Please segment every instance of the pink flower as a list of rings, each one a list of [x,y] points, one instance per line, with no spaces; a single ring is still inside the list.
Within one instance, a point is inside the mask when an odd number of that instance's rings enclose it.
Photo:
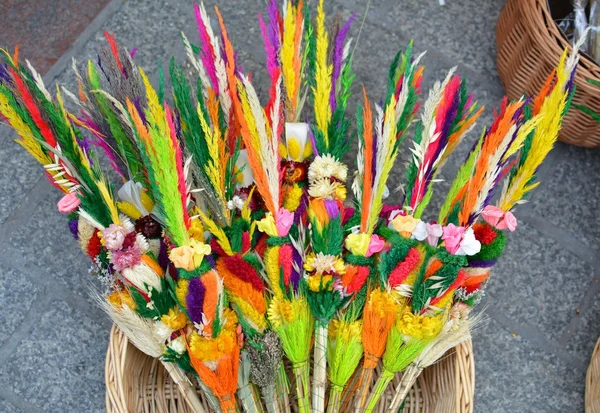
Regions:
[[[427,223],[426,226],[426,230],[428,235],[427,238],[428,242],[431,246],[436,247],[438,243],[440,237],[442,236],[443,232],[442,226],[440,224],[432,223]]]
[[[493,227],[497,228],[497,226],[504,214],[504,211],[497,207],[492,205],[487,205],[484,209],[482,213],[482,217],[487,223]]]
[[[126,236],[127,232],[124,228],[120,226],[112,223],[109,227],[103,230],[103,236],[105,243],[106,248],[113,251],[121,249]]]
[[[504,214],[504,215],[503,219],[499,222],[496,228],[500,230],[508,229],[512,232],[516,230],[517,224],[517,220],[515,216],[509,211]]]
[[[277,211],[275,218],[277,231],[279,236],[283,237],[287,236],[292,225],[294,221],[294,213],[290,212],[283,208],[282,208]]]
[[[120,271],[134,266],[140,264],[142,254],[140,248],[136,245],[131,247],[123,250],[113,251],[111,261],[113,265],[115,270]]]
[[[452,254],[454,254],[458,251],[462,237],[465,231],[465,227],[458,227],[451,223],[449,225],[443,228],[443,233],[442,238],[445,242],[446,249]]]
[[[512,232],[516,229],[517,225],[517,221],[513,214],[509,211],[505,212],[499,208],[495,206],[487,205],[482,214],[483,219],[490,225],[499,230],[503,230],[508,229]]]
[[[57,204],[58,209],[60,213],[67,214],[74,212],[79,206],[81,202],[77,194],[73,193],[69,193],[64,196]]]
[[[385,245],[385,241],[380,237],[379,236],[374,234],[371,238],[368,247],[366,255],[366,257],[370,257],[374,254],[382,251]]]

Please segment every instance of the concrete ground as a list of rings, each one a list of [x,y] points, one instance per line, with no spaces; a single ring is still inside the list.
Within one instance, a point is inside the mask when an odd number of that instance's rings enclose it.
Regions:
[[[476,376],[475,412],[583,412],[584,381],[588,360],[600,332],[600,219],[600,152],[558,144],[540,174],[542,184],[530,202],[516,211],[521,226],[510,237],[505,257],[496,266],[485,303],[490,322],[474,333]],[[88,263],[69,234],[64,218],[55,210],[58,195],[43,178],[39,166],[12,141],[13,135],[7,127],[0,127],[0,412],[95,412],[104,410],[104,360],[110,324],[88,297]],[[373,0],[358,46],[354,65],[357,75],[355,91],[363,83],[372,97],[383,96],[388,66],[394,53],[414,37],[417,51],[426,50],[426,87],[454,65],[469,81],[470,88],[487,110],[479,125],[490,123],[492,108],[497,107],[504,92],[496,73],[494,37],[495,22],[503,5],[503,0],[448,0],[443,8],[437,0]],[[158,59],[165,63],[173,54],[181,64],[185,59],[178,33],[182,30],[192,39],[197,39],[191,1],[111,0],[93,21],[82,19],[88,24],[79,37],[71,36],[71,46],[46,73],[47,83],[59,82],[73,89],[74,77],[68,68],[72,56],[81,61],[94,57],[103,43],[102,30],[113,31],[121,44],[139,49],[135,59],[150,74],[156,76]],[[255,16],[264,9],[264,0],[232,0],[219,3],[245,71],[253,71],[258,85],[264,84],[265,74],[260,69],[264,57]],[[39,43],[34,40],[22,55],[32,54],[41,64],[57,47],[41,48],[54,36],[61,36],[58,17],[48,22]],[[366,5],[366,0],[328,0],[328,8],[347,17],[354,10],[358,16],[353,33],[355,37]],[[450,180],[470,144],[465,144],[443,174]],[[13,47],[6,25],[1,24],[0,47]],[[10,23],[21,17],[31,24],[31,14],[16,13]],[[449,185],[445,182],[439,185],[437,204]],[[77,20],[86,13],[80,11],[71,18]],[[400,173],[394,174],[394,182],[402,182]],[[34,2],[12,2],[22,7]]]

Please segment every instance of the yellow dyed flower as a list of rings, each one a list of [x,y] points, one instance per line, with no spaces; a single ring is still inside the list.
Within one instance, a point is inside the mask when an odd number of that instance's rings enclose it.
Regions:
[[[298,184],[293,184],[288,191],[284,199],[283,207],[287,210],[291,212],[295,212],[298,207],[299,207],[301,198],[304,192],[302,188]]]
[[[348,321],[334,319],[330,324],[329,335],[331,339],[337,339],[345,343],[349,343],[351,342],[358,343],[362,343],[362,320],[351,322],[346,322]]]
[[[278,234],[275,219],[271,213],[267,213],[264,218],[257,222],[257,226],[260,231],[266,233],[267,235],[276,237]]]
[[[428,340],[436,337],[440,332],[444,322],[444,318],[443,315],[432,316],[424,315],[415,315],[409,308],[405,308],[397,323],[397,329],[404,335],[419,340]]]
[[[410,215],[402,215],[398,214],[391,222],[394,229],[399,232],[402,236],[406,238],[410,238],[414,230],[419,222],[419,220]]]
[[[336,199],[341,201],[345,201],[347,196],[347,190],[345,186],[345,185],[340,184],[342,185],[337,186],[335,193],[335,197]]]
[[[134,311],[137,307],[134,300],[128,292],[124,290],[120,290],[114,292],[107,296],[107,301],[112,305],[117,308],[122,308],[124,304]]]
[[[223,312],[223,317],[225,321],[225,322],[222,328],[229,331],[235,332],[237,326],[238,320],[236,313],[231,309],[229,308],[225,308]]]
[[[272,324],[273,328],[277,328],[286,323],[292,323],[295,319],[295,314],[294,307],[290,301],[284,298],[280,297],[274,297],[269,306],[268,311],[268,318],[270,323]]]
[[[386,312],[392,311],[397,312],[399,305],[391,293],[377,289],[376,289],[371,292],[369,298],[370,304],[372,311],[376,312],[381,318],[384,318]]]
[[[236,332],[224,329],[216,338],[204,337],[194,331],[190,337],[190,351],[194,357],[204,362],[210,362],[217,361],[226,356],[230,355],[236,343]]]
[[[370,243],[371,237],[369,234],[363,233],[352,233],[347,236],[345,241],[345,245],[348,250],[354,255],[366,256],[368,248]]]
[[[144,208],[148,211],[152,211],[154,207],[154,203],[150,197],[144,189],[142,192],[141,190],[141,200]]]
[[[200,219],[194,219],[190,221],[189,235],[193,238],[193,239],[197,241],[202,242],[204,241],[204,227]]]
[[[178,308],[174,307],[174,308],[169,309],[168,313],[161,317],[161,321],[167,325],[170,329],[175,330],[180,330],[186,326],[186,316]]]

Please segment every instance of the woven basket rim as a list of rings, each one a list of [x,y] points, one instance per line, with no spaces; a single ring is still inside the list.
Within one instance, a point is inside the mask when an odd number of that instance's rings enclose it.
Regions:
[[[183,398],[166,373],[159,373],[164,369],[160,363],[143,354],[130,343],[117,327],[112,326],[105,364],[106,392],[106,407],[108,413],[125,413],[131,411],[162,413],[189,413],[193,411],[183,402]],[[426,413],[436,411],[463,413],[473,413],[475,374],[472,343],[469,339],[450,352],[442,362],[433,365],[422,374],[408,396],[411,397],[420,396],[419,402],[406,404],[405,413]],[[447,399],[439,399],[449,384],[448,380],[454,382],[452,395],[444,395]],[[128,359],[135,357],[140,371],[134,371],[128,363]],[[433,405],[437,399],[437,407],[427,409],[427,405]],[[212,411],[206,404],[205,411]],[[382,407],[375,412],[384,412]],[[145,388],[139,388],[140,382]],[[150,379],[144,379],[149,375]],[[424,391],[427,386],[431,387]]]
[[[518,99],[525,95],[532,96],[538,93],[553,69],[557,66],[564,51],[572,52],[573,48],[569,43],[553,20],[546,0],[507,0],[496,25],[497,66],[499,76],[510,99]],[[600,147],[600,124],[589,115],[575,106],[566,115],[563,120],[559,140],[567,143],[590,148]],[[579,66],[574,80],[577,87],[573,101],[574,105],[582,105],[589,108],[596,113],[600,113],[600,87],[589,83],[588,79],[600,80],[600,67],[588,55],[579,53]]]
[[[573,51],[573,45],[569,42],[552,17],[549,8],[548,0],[528,0],[535,2],[538,9],[541,13],[537,14],[538,20],[533,20],[537,27],[541,28],[545,28],[550,37],[542,35],[542,30],[533,32],[533,36],[541,43],[545,43],[560,57],[566,47],[570,55]],[[586,79],[590,78],[600,80],[600,76],[595,74],[591,69],[595,69],[595,72],[600,71],[600,66],[585,53],[579,53],[580,62],[577,75],[580,77],[582,70]],[[578,88],[586,89],[590,92],[595,92],[600,94],[600,87],[592,85],[588,81],[577,85]],[[528,17],[536,18],[536,14],[529,14]]]

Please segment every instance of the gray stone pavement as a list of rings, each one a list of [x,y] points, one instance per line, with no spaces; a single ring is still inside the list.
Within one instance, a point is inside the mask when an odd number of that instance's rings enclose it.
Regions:
[[[600,330],[600,265],[598,261],[600,242],[600,152],[558,144],[539,175],[543,182],[530,202],[517,210],[520,226],[510,238],[506,253],[495,269],[485,302],[489,323],[474,333],[476,376],[475,412],[583,412],[584,381],[588,360]],[[39,167],[12,140],[10,129],[0,126],[0,378],[0,412],[92,412],[104,410],[104,360],[110,324],[89,298],[88,262],[70,236],[64,218],[54,209],[59,196],[42,177]],[[494,30],[503,0],[448,0],[445,7],[440,7],[437,0],[373,0],[359,43],[354,66],[357,73],[355,91],[364,83],[371,97],[383,96],[388,66],[394,53],[414,37],[417,51],[427,50],[425,88],[456,64],[460,73],[469,79],[470,89],[487,108],[479,126],[490,123],[492,108],[497,107],[503,93],[495,68]],[[152,77],[156,76],[158,59],[165,63],[173,54],[181,64],[185,59],[178,33],[183,30],[191,40],[197,39],[191,1],[112,0],[45,77],[73,89],[74,77],[67,67],[74,56],[79,62],[93,57],[103,43],[102,30],[113,31],[122,45],[139,48],[136,60]],[[245,70],[255,72],[255,81],[264,88],[265,74],[260,70],[264,55],[255,16],[264,9],[264,0],[231,0],[218,2]],[[345,18],[354,10],[358,16],[353,33],[355,37],[366,5],[366,0],[328,0],[328,12],[339,11]],[[450,179],[470,145],[465,143],[443,174]],[[438,205],[449,184],[443,181],[431,206]],[[402,182],[401,165],[393,175],[393,182]]]

